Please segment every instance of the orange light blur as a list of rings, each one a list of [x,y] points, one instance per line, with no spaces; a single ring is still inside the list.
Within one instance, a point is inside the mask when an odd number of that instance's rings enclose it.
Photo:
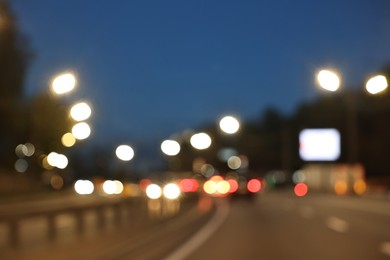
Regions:
[[[346,182],[341,180],[337,181],[334,185],[334,190],[337,195],[345,195],[348,191],[348,186]]]

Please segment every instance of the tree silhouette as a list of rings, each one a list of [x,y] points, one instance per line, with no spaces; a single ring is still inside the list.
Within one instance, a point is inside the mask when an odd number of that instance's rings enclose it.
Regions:
[[[26,118],[23,91],[25,76],[28,64],[32,57],[29,47],[27,38],[21,34],[18,29],[16,19],[11,10],[7,1],[1,1],[0,4],[0,116],[1,120],[0,137],[0,165],[8,169],[13,163],[13,151],[18,142],[22,141],[26,134]]]

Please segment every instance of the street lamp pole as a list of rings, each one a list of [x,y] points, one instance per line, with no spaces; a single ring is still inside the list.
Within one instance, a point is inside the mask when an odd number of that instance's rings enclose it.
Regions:
[[[350,164],[358,163],[358,151],[359,147],[358,142],[358,134],[357,99],[356,93],[352,91],[346,91],[346,122],[347,144],[347,150],[348,152],[347,159]],[[330,70],[322,70],[318,73],[317,78],[320,86],[324,89],[330,91],[338,91],[340,84],[340,78],[338,74]],[[369,93],[374,95],[384,91],[388,86],[387,81],[385,77],[381,75],[378,75],[369,79],[366,84],[366,89]]]

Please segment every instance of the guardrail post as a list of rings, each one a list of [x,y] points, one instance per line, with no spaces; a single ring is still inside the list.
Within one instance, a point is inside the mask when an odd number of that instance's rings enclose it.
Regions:
[[[85,230],[84,219],[83,211],[82,210],[78,210],[80,211],[77,211],[75,215],[76,217],[76,222],[77,232],[79,235],[83,234]]]
[[[56,215],[51,214],[49,215],[48,216],[48,236],[50,240],[54,240],[56,238],[57,234],[57,230],[55,220]]]
[[[17,219],[10,221],[9,226],[9,242],[11,247],[15,248],[19,247],[20,243],[19,230],[19,220]]]
[[[101,230],[105,227],[106,223],[105,215],[104,212],[104,208],[102,205],[101,207],[97,207],[96,209],[97,223],[96,221],[97,225],[97,228]]]

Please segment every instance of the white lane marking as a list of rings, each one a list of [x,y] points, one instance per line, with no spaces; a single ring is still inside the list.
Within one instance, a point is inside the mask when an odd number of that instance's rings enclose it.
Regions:
[[[165,260],[179,260],[184,259],[197,249],[211,237],[225,221],[227,218],[230,210],[228,204],[224,203],[225,204],[217,204],[217,208],[216,212],[212,218],[194,235],[181,246],[165,258]]]
[[[299,209],[299,213],[303,218],[310,219],[314,217],[315,212],[314,208],[313,208],[309,206],[303,206]]]
[[[340,233],[344,233],[348,230],[349,226],[348,222],[339,218],[335,217],[332,216],[332,217],[327,218],[326,223],[327,227],[335,231]]]
[[[385,242],[380,245],[380,250],[382,253],[387,255],[390,256],[390,242]]]

